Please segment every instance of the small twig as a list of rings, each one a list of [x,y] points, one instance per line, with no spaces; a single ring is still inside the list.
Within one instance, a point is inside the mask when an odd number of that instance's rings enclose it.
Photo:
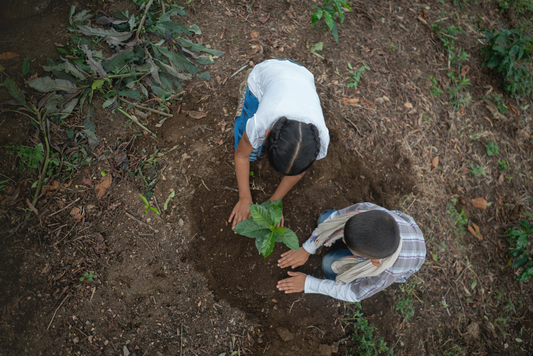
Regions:
[[[156,197],[157,196],[153,195],[153,198],[156,206],[160,214],[164,213],[163,212],[160,208]]]
[[[138,120],[138,119],[133,116],[132,116],[123,110],[119,107],[116,108],[118,109],[116,109],[133,121],[133,122],[144,130],[150,133],[155,137],[157,137],[157,135],[151,131],[146,127],[141,124]]]
[[[51,217],[68,208],[81,199],[82,198],[78,198],[72,202],[64,208],[61,209],[49,215],[48,217]]]
[[[56,314],[59,309],[63,304],[66,300],[66,299],[70,297],[70,294],[68,294],[63,300],[60,304],[56,309],[49,324],[47,328],[48,331],[54,319]]]
[[[169,117],[173,117],[173,115],[154,109],[150,108],[140,104],[136,104],[129,101],[121,97],[119,97],[120,100],[130,105],[155,113],[165,116]]]
[[[92,294],[90,300],[91,303],[94,296],[96,289],[96,285],[93,289]]]
[[[130,214],[126,212],[125,211],[125,215],[130,218],[138,222],[139,224],[144,225],[148,227],[152,230],[155,231],[155,229],[153,228],[148,224],[136,218]]]
[[[247,67],[248,67],[248,64],[247,64],[243,66],[231,75],[228,79],[230,79],[234,77],[236,75],[242,71]]]
[[[300,298],[296,300],[291,304],[290,310],[289,308],[289,313],[291,313],[293,306],[296,302],[298,302],[303,298]]]

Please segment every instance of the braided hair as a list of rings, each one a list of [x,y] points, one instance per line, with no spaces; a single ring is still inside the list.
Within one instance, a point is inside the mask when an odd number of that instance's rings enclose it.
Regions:
[[[295,120],[290,120],[285,117],[281,117],[274,124],[266,141],[265,146],[270,164],[274,170],[283,175],[293,176],[301,174],[309,168],[316,159],[320,151],[320,141],[318,129],[315,125],[303,123]]]

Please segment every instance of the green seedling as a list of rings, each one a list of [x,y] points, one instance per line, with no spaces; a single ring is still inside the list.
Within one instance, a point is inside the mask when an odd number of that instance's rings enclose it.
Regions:
[[[349,73],[353,76],[349,79],[351,80],[347,85],[348,87],[353,88],[357,88],[363,72],[366,70],[371,70],[369,66],[368,66],[363,62],[362,61],[362,65],[359,69],[355,70],[354,71],[350,63],[348,63],[349,71]]]
[[[172,191],[167,198],[164,204],[163,210],[164,209],[166,211],[168,207],[169,202],[173,199],[175,195],[175,191]]]
[[[340,0],[324,0],[324,4],[322,8],[316,5],[313,5],[310,7],[316,11],[311,12],[312,18],[312,26],[316,26],[316,23],[323,18],[330,30],[336,42],[339,43],[338,38],[338,30],[337,26],[335,22],[335,17],[337,13],[341,25],[344,21],[345,15],[344,8],[351,10],[350,6],[347,2]]]
[[[145,204],[145,215],[148,211],[148,209],[149,209],[155,212],[159,215],[160,215],[160,213],[158,209],[154,207],[151,206],[148,201],[143,195],[139,194],[141,198]]]
[[[443,90],[438,86],[438,82],[436,78],[432,76],[429,76],[429,78],[432,84],[431,87],[431,92],[432,96],[438,96],[442,94],[443,94]]]
[[[518,64],[525,62],[526,64],[530,62],[530,56],[533,46],[531,38],[514,29],[508,30],[499,27],[499,31],[495,29],[491,30],[486,29],[482,30],[484,37],[488,42],[482,50],[482,54],[485,56],[484,65],[493,70],[503,78],[504,90],[514,96],[516,93],[529,94],[533,92],[533,78],[529,69],[526,65]]]
[[[485,149],[488,156],[496,155],[499,154],[499,149],[497,145],[492,141],[489,142],[489,143],[485,145]]]
[[[17,155],[21,162],[19,166],[19,170],[22,170],[23,166],[32,169],[39,169],[44,157],[44,148],[42,142],[33,148],[25,146],[5,146],[10,154]]]
[[[399,300],[396,306],[396,310],[400,311],[404,316],[406,321],[411,317],[415,315],[414,314],[413,301],[411,297],[408,296]]]
[[[503,159],[498,161],[498,169],[503,172],[503,171],[507,170],[510,166],[509,162],[507,160],[503,160]]]
[[[94,271],[86,271],[83,276],[78,279],[82,282],[86,281],[89,282],[93,282],[94,278]]]
[[[324,42],[318,42],[310,47],[310,53],[322,59],[324,59],[324,57],[318,53],[318,51],[322,51],[324,47]]]
[[[454,234],[463,235],[465,232],[465,227],[468,223],[468,219],[464,210],[463,210],[459,213],[456,208],[452,204],[448,204],[447,214],[448,213],[449,214],[453,224],[453,232]],[[454,204],[456,203],[456,199],[451,199]]]
[[[482,167],[478,165],[474,166],[473,164],[469,170],[475,178],[479,178],[477,177],[482,176],[486,175],[484,173],[485,169]]]
[[[352,338],[358,345],[356,349],[350,348],[348,356],[373,355],[377,355],[380,353],[384,353],[388,355],[393,355],[393,350],[388,347],[382,336],[378,340],[374,340],[373,334],[376,328],[370,325],[368,321],[363,316],[360,303],[354,303],[357,309],[353,311],[352,318],[347,319],[354,321],[353,327],[354,331]]]
[[[511,256],[516,259],[512,265],[513,268],[522,268],[522,270],[518,277],[518,281],[524,282],[529,279],[533,279],[533,261],[530,256],[526,251],[529,241],[529,236],[533,235],[533,225],[530,225],[527,220],[522,220],[520,223],[520,227],[512,229],[507,231],[508,241],[510,245],[509,249]]]
[[[388,44],[388,46],[391,52],[395,52],[396,48],[397,50],[397,45],[390,43],[392,44]]]
[[[244,220],[237,224],[233,230],[239,234],[245,236],[255,239],[256,248],[265,258],[272,253],[275,242],[282,242],[291,249],[295,250],[299,250],[299,243],[296,234],[291,230],[285,227],[277,227],[281,221],[282,217],[282,199],[272,202],[268,200],[261,204],[250,204],[250,212],[253,218]]]

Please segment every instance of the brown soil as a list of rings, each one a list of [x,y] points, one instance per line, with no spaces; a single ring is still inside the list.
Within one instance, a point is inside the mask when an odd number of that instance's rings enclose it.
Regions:
[[[115,355],[129,352],[133,355],[217,355],[221,354],[304,355],[357,354],[352,321],[344,317],[355,307],[322,295],[281,294],[274,285],[287,274],[275,265],[285,246],[278,245],[267,259],[257,254],[253,240],[234,234],[226,221],[238,197],[233,165],[233,122],[238,88],[245,71],[230,78],[241,66],[271,58],[291,58],[313,71],[331,137],[327,158],[316,162],[297,186],[283,199],[285,222],[304,242],[309,235],[321,210],[342,208],[357,202],[368,201],[412,215],[426,235],[428,254],[423,268],[409,280],[414,293],[403,292],[395,285],[362,303],[363,312],[380,336],[400,355],[528,355],[533,352],[531,283],[519,283],[510,265],[504,233],[531,210],[532,122],[526,100],[508,99],[507,122],[493,117],[480,98],[489,90],[502,95],[500,83],[482,64],[480,45],[470,19],[483,18],[482,27],[507,26],[495,3],[459,8],[450,3],[415,4],[410,1],[353,4],[340,31],[339,44],[319,29],[309,29],[312,1],[286,2],[193,1],[187,6],[183,24],[197,24],[204,32],[199,40],[225,53],[209,69],[213,80],[184,82],[185,96],[170,108],[174,116],[157,128],[160,118],[153,114],[146,119],[157,140],[148,135],[137,137],[124,118],[106,111],[95,102],[97,134],[102,144],[95,150],[93,163],[63,182],[69,186],[40,200],[30,226],[22,227],[24,200],[2,215],[0,234],[0,302],[2,306],[0,355]],[[55,57],[55,43],[65,44],[73,36],[66,29],[70,5],[75,4],[78,10],[90,6],[73,1],[53,1],[42,15],[3,23],[0,52],[18,52],[18,58],[0,62],[5,69],[1,81],[8,76],[23,84],[20,68],[25,57],[33,57],[32,68],[41,77],[47,56]],[[468,33],[456,42],[470,54],[471,105],[453,112],[446,94],[432,97],[428,76],[435,76],[446,93],[446,55],[439,40],[426,23],[457,20]],[[109,152],[117,152],[118,141],[130,142],[126,149],[131,161],[153,152],[155,146],[164,150],[154,194],[160,208],[173,190],[177,194],[160,217],[150,210],[146,215],[139,194],[145,193],[142,181],[123,172]],[[11,186],[34,182],[38,173],[18,168],[20,162],[6,151],[4,145],[32,145],[32,127],[25,118],[5,112],[0,118],[0,163]],[[251,165],[253,199],[258,203],[268,199],[281,179],[263,159]],[[453,197],[458,210],[465,209],[470,222],[480,226],[482,239],[458,230],[449,212]],[[364,73],[357,89],[349,89],[348,61],[357,69],[363,61],[372,68]],[[133,6],[119,1],[91,2],[90,10],[111,12]],[[415,315],[407,320],[397,308],[399,299],[412,297]],[[299,270],[320,277],[321,251]],[[102,181],[102,170],[113,178],[104,196],[97,200],[94,185]],[[499,145],[500,156],[487,157],[484,146],[491,139]],[[492,204],[485,210],[474,208],[470,200],[481,196]],[[324,41],[323,59],[309,53],[309,46]],[[467,170],[474,164],[485,167],[485,176],[475,177]],[[507,159],[512,168],[501,175],[497,160]],[[74,115],[64,126],[81,126],[82,115]],[[207,112],[207,117],[197,120],[187,114],[190,110]],[[80,276],[94,270],[94,282],[80,282]],[[64,140],[63,127],[53,131],[56,142]],[[84,215],[78,222],[70,213],[75,206]],[[2,88],[0,102],[10,99]],[[435,157],[439,158],[437,167],[431,167]],[[29,189],[20,190],[29,198]]]

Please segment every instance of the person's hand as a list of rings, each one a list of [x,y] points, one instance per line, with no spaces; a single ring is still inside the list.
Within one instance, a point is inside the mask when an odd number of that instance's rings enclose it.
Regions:
[[[299,250],[291,250],[281,255],[281,259],[278,260],[278,267],[283,268],[289,267],[289,265],[293,269],[306,263],[308,259],[310,254],[304,249],[301,246]]]
[[[290,278],[284,279],[278,282],[277,286],[278,290],[283,291],[287,294],[290,293],[302,292],[305,288],[305,282],[307,275],[303,273],[299,272],[294,272],[288,271]]]
[[[250,204],[254,202],[250,199],[239,199],[239,200],[235,206],[229,218],[228,222],[233,222],[232,225],[232,229],[234,229],[237,224],[242,221],[246,219],[251,218],[250,208]]]
[[[282,214],[281,219],[281,220],[276,227],[283,227],[284,225],[284,217]]]

